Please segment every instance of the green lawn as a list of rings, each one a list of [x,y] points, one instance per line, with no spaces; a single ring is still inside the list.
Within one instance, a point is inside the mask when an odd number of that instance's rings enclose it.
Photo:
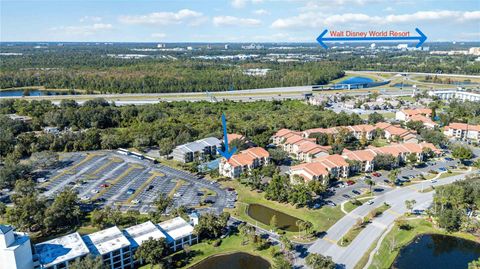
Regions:
[[[359,224],[354,226],[336,243],[340,246],[346,247],[347,246],[355,239],[358,234],[369,224],[367,223],[361,223]]]
[[[254,245],[250,242],[246,244],[242,244],[243,238],[239,235],[232,235],[222,240],[221,246],[215,247],[209,242],[203,242],[191,246],[191,253],[194,253],[194,255],[190,260],[188,264],[184,266],[178,268],[187,268],[197,263],[210,256],[235,252],[245,252],[254,255],[260,256],[265,259],[272,263],[273,261],[272,248],[275,248],[275,252],[279,251],[277,247],[271,247],[267,249],[259,251],[255,249]],[[150,265],[145,265],[139,268],[142,269],[150,269]],[[173,257],[176,255],[180,255],[182,251],[170,255]],[[157,265],[153,268],[159,268]]]
[[[272,201],[264,198],[264,194],[253,191],[236,181],[226,181],[221,183],[222,185],[235,188],[238,194],[238,201],[235,209],[231,209],[225,210],[231,213],[231,215],[235,217],[251,223],[257,222],[247,214],[247,210],[248,204],[260,204],[303,220],[311,222],[313,225],[313,230],[318,232],[327,230],[330,227],[337,221],[345,215],[342,212],[339,205],[335,207],[325,206],[320,209],[297,208],[289,204]],[[297,232],[288,232],[287,230],[286,234],[291,240],[300,241],[304,241],[296,237],[300,234]],[[269,226],[258,222],[258,226],[266,229],[270,229]]]
[[[389,268],[395,259],[402,247],[410,243],[417,235],[429,233],[442,234],[448,234],[444,231],[436,228],[429,222],[423,219],[416,219],[414,220],[408,220],[407,223],[411,226],[411,230],[401,230],[396,224],[393,228],[390,233],[386,236],[382,242],[378,252],[375,254],[373,262],[369,268],[373,269],[378,268]],[[465,233],[452,233],[447,235],[449,235],[461,237],[466,239],[480,241],[474,235]]]

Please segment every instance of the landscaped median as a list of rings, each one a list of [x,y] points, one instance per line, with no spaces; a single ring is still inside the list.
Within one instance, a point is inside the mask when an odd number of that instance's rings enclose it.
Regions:
[[[262,193],[250,190],[249,188],[242,185],[237,181],[231,181],[221,182],[223,186],[228,187],[235,188],[238,194],[238,201],[235,209],[225,209],[234,217],[250,223],[255,224],[264,229],[271,230],[271,226],[254,219],[248,215],[248,204],[259,204],[299,219],[313,224],[311,230],[318,232],[325,231],[343,217],[344,213],[340,210],[340,206],[338,205],[334,207],[324,206],[320,209],[298,208],[292,205],[285,203],[280,203],[275,201],[267,200]],[[313,241],[316,237],[308,238],[304,238],[304,232],[300,231],[296,232],[279,230],[279,233],[285,233],[291,240],[299,242],[308,242]]]
[[[348,246],[358,235],[365,228],[366,228],[369,223],[375,218],[379,216],[384,212],[390,208],[390,205],[389,205],[385,203],[383,205],[374,209],[365,217],[363,219],[359,218],[354,226],[337,242],[338,245],[344,247]]]

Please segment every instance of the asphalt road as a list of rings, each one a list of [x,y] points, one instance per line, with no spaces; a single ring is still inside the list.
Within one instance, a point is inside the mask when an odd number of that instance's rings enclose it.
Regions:
[[[372,245],[395,219],[407,212],[404,201],[413,199],[417,201],[417,205],[423,205],[430,204],[433,199],[433,192],[421,193],[417,191],[425,187],[420,183],[405,187],[399,188],[377,197],[373,201],[372,205],[365,204],[357,208],[346,215],[330,228],[324,235],[308,248],[307,252],[318,253],[332,257],[337,264],[339,268],[353,268]],[[336,244],[349,230],[356,222],[360,218],[367,216],[371,211],[385,202],[390,204],[391,208],[375,219],[357,236],[351,244],[346,247],[341,247]],[[465,174],[440,179],[435,183],[428,182],[427,185],[438,186],[451,183],[454,181],[465,179]],[[305,253],[298,255],[295,262],[295,266],[299,268],[305,267],[304,262]]]

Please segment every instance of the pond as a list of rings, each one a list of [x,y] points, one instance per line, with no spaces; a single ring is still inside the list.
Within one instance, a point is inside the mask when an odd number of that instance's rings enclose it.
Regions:
[[[270,225],[270,222],[274,214],[276,216],[278,228],[283,230],[295,232],[300,231],[296,223],[299,219],[290,215],[286,214],[265,206],[257,204],[250,204],[248,207],[248,215],[254,219],[266,225]]]
[[[6,91],[0,91],[0,97],[12,97],[31,96],[37,96],[56,95],[60,93],[58,92],[43,91],[37,90],[8,90]]]
[[[217,255],[207,258],[195,265],[188,268],[191,269],[226,269],[224,268],[233,269],[266,269],[270,268],[270,263],[266,260],[261,257],[242,252],[236,252],[234,253],[221,255]]]
[[[417,236],[413,242],[401,249],[399,255],[394,262],[392,268],[399,269],[439,269],[462,268],[468,268],[468,263],[479,258],[480,256],[480,244],[472,241],[450,236],[431,234]]]
[[[369,83],[373,82],[373,80],[369,78],[363,77],[351,77],[349,78],[344,80],[338,83],[341,84],[360,84]]]

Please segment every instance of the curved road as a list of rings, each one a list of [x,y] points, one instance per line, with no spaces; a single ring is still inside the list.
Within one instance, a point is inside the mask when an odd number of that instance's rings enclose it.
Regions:
[[[425,193],[418,192],[423,188],[431,185],[438,186],[448,184],[458,180],[463,180],[465,176],[474,172],[467,172],[467,173],[438,180],[436,183],[426,182],[412,185],[394,190],[385,195],[381,195],[374,199],[374,203],[370,205],[365,204],[352,211],[337,222],[320,238],[308,248],[307,252],[317,253],[321,253],[322,255],[331,256],[338,265],[339,268],[354,268],[355,266],[372,245],[385,231],[389,225],[395,221],[395,219],[407,212],[404,201],[414,199],[418,206],[430,204],[433,200],[433,191]],[[392,207],[373,220],[347,247],[341,247],[336,244],[355,224],[358,219],[367,216],[369,212],[386,202]],[[295,266],[300,268],[305,267],[304,262],[304,256],[297,256]]]

